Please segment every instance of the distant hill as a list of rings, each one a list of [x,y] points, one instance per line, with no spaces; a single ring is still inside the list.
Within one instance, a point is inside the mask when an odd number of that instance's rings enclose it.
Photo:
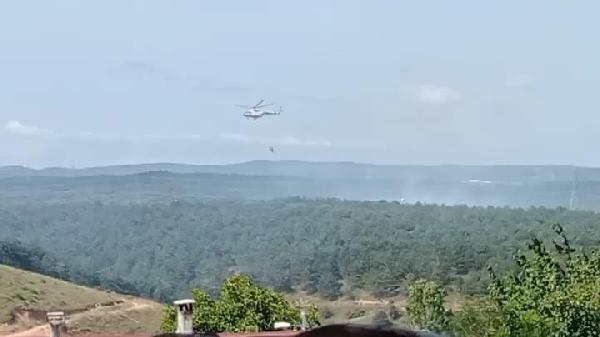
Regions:
[[[156,164],[104,167],[77,170],[63,169],[47,169],[38,171],[24,168],[6,167],[0,169],[6,176],[0,179],[0,203],[10,204],[35,202],[54,203],[86,201],[94,201],[124,203],[137,202],[169,202],[177,200],[200,201],[229,199],[242,200],[267,200],[297,196],[312,198],[336,198],[358,200],[394,200],[412,203],[420,202],[453,205],[459,204],[522,207],[536,206],[559,207],[587,210],[600,210],[600,169],[563,166],[383,166],[349,163],[318,163],[287,161],[279,162],[257,161],[233,165],[201,166],[170,164]]]
[[[56,310],[63,310],[70,316],[66,327],[71,331],[110,332],[155,332],[159,330],[162,305],[148,300],[94,289],[77,285],[50,277],[18,269],[0,264],[0,323],[10,323],[0,327],[0,333],[8,333],[31,328],[37,325],[47,325],[43,320],[45,311]]]
[[[40,174],[42,170],[36,170],[34,169],[21,166],[4,166],[0,167],[0,178],[5,177],[10,177],[31,176],[36,176]]]
[[[362,179],[429,179],[447,181],[477,180],[507,183],[526,182],[570,181],[576,178],[580,180],[600,180],[600,168],[592,168],[562,165],[440,165],[436,166],[416,165],[379,165],[348,162],[314,162],[289,160],[285,161],[267,161],[263,160],[221,165],[198,165],[171,163],[155,163],[128,165],[105,166],[75,169],[58,167],[47,168],[38,170],[19,166],[10,166],[0,167],[0,177],[35,176],[69,177],[107,175],[128,175],[151,171],[166,171],[174,173],[203,173],[278,176],[288,176],[315,178]]]

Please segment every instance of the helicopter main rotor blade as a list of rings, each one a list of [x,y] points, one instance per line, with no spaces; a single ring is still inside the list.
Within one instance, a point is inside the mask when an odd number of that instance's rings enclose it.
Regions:
[[[261,99],[257,104],[252,107],[254,108],[258,108],[264,101],[264,99]]]

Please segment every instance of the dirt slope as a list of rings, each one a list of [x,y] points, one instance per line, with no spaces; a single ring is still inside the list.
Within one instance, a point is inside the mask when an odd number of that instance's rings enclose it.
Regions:
[[[49,332],[45,320],[45,311],[60,310],[67,312],[67,329],[69,333],[84,332],[129,332],[152,333],[158,331],[163,308],[161,304],[148,300],[80,286],[38,274],[0,265],[0,336],[25,337],[48,336]]]

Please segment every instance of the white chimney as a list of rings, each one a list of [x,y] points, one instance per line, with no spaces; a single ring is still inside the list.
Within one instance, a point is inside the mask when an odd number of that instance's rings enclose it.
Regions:
[[[61,335],[61,329],[65,323],[65,317],[64,312],[60,311],[55,311],[57,312],[47,312],[47,314],[46,314],[48,322],[50,325],[52,337],[60,337]]]
[[[193,334],[193,306],[195,303],[195,301],[191,299],[182,299],[174,302],[177,312],[177,324],[176,333],[183,334]]]

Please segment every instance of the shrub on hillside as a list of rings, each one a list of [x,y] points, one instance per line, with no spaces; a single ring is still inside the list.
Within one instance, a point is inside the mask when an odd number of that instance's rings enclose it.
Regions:
[[[557,225],[554,229],[560,240],[553,241],[554,251],[549,250],[540,239],[534,238],[528,246],[530,254],[519,254],[516,258],[518,269],[500,277],[491,272],[491,280],[488,296],[467,302],[459,312],[452,319],[451,328],[457,336],[471,337],[535,337],[600,336],[600,253],[597,249],[589,252],[575,251],[571,246],[561,227]]]
[[[480,297],[467,300],[459,311],[455,312],[450,322],[450,330],[458,337],[484,337],[505,336],[505,324],[499,306],[488,297]]]
[[[517,257],[518,271],[499,277],[492,273],[492,281],[489,288],[490,298],[496,302],[503,317],[506,334],[511,337],[520,336],[528,337],[539,336],[600,336],[600,251],[596,250],[586,253],[582,251],[576,252],[571,246],[561,227],[556,225],[554,229],[561,242],[553,241],[555,252],[550,252],[540,240],[534,238],[528,247],[531,253],[527,255],[523,254]]]
[[[411,324],[415,327],[421,329],[426,329],[432,331],[445,331],[448,325],[448,318],[449,314],[444,307],[445,290],[435,282],[420,279],[413,282],[409,287],[409,292],[407,310]]]

